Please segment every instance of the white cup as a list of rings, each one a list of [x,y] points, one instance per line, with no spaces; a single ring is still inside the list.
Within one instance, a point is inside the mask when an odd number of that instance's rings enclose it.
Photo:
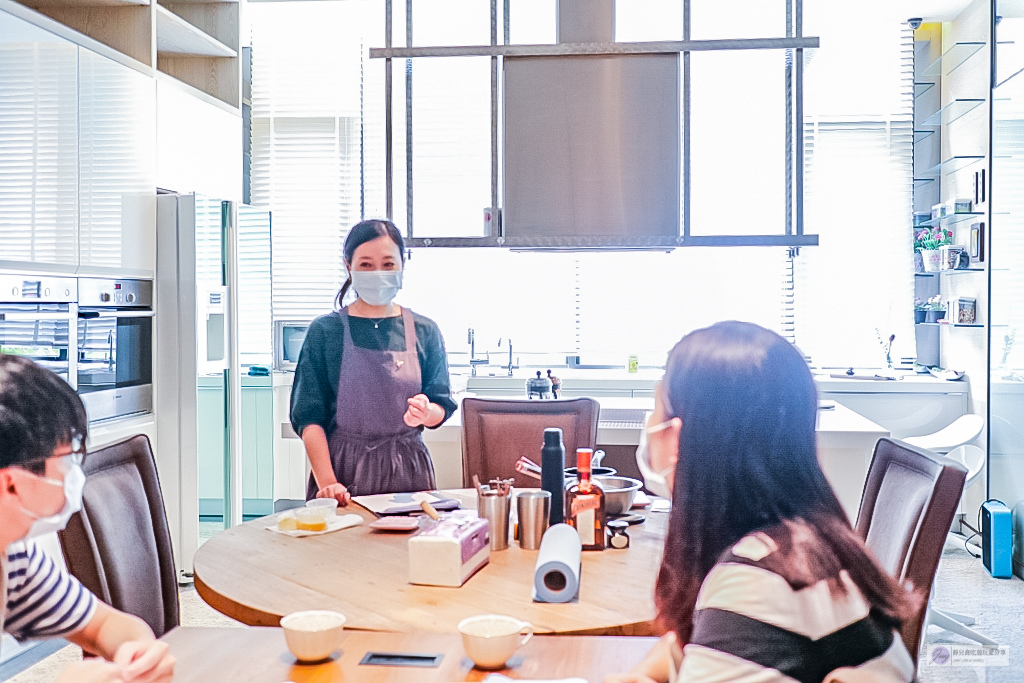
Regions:
[[[288,648],[299,661],[304,662],[323,661],[330,657],[334,651],[340,647],[346,616],[336,612],[323,610],[312,610],[291,613],[280,620]]]
[[[457,628],[461,635],[466,653],[479,669],[501,669],[515,651],[530,640],[534,633],[534,625],[509,616],[488,614],[466,618],[459,623]]]

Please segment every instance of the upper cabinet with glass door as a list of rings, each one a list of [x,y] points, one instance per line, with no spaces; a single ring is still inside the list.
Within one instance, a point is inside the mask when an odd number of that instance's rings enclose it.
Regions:
[[[150,76],[81,47],[79,63],[79,167],[80,273],[87,275],[113,273],[123,276],[153,277],[155,265],[155,170],[156,166],[155,83]]]
[[[77,267],[78,205],[78,153],[77,70],[78,48],[70,42],[0,10],[0,107],[0,267],[46,269],[71,273]]]

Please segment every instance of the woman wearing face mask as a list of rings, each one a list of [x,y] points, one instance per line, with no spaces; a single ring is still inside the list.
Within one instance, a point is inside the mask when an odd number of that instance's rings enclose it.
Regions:
[[[0,354],[0,547],[5,549],[0,558],[0,631],[18,639],[62,637],[103,658],[74,664],[58,680],[69,683],[170,681],[175,664],[165,643],[157,641],[146,622],[101,603],[75,579],[61,570],[31,539],[63,529],[71,515],[80,509],[85,478],[81,468],[88,423],[82,401],[70,386],[51,372],[24,358]]]
[[[423,428],[438,428],[457,408],[451,396],[446,354],[441,334],[435,322],[392,303],[402,284],[405,246],[400,233],[390,221],[368,219],[351,228],[344,245],[345,266],[350,276],[336,298],[340,310],[316,319],[309,327],[296,367],[291,399],[291,423],[302,439],[312,468],[306,498],[334,498],[346,506],[351,496],[427,490],[435,487],[432,461],[420,435]],[[351,288],[358,299],[342,308],[343,300]]]
[[[648,485],[670,496],[673,504],[655,598],[659,619],[669,633],[630,674],[609,677],[605,683],[740,681],[779,683],[795,681],[900,683],[914,679],[915,666],[897,630],[923,595],[909,593],[877,564],[851,526],[818,464],[815,433],[817,394],[812,375],[798,350],[777,334],[749,323],[725,322],[687,335],[672,349],[638,458]]]

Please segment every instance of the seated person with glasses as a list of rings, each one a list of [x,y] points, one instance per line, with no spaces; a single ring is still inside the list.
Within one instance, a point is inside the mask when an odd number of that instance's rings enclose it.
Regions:
[[[656,390],[655,407],[636,458],[650,490],[673,500],[666,543],[655,596],[659,620],[669,632],[630,674],[609,677],[605,683],[739,681],[781,683],[789,681],[902,683],[914,679],[915,665],[898,632],[903,619],[911,616],[916,598],[880,567],[854,531],[818,463],[815,436],[817,393],[812,375],[800,352],[781,336],[750,323],[723,322],[687,335],[670,352],[664,378]]]
[[[156,640],[150,627],[141,619],[114,609],[98,600],[74,578],[57,567],[30,539],[63,529],[70,517],[80,509],[85,476],[82,469],[88,421],[82,401],[72,388],[55,374],[24,358],[0,354],[0,550],[0,601],[0,631],[21,639],[62,637],[105,659],[90,659],[70,666],[59,680],[69,683],[128,682],[146,683],[172,680],[174,661],[165,643]]]

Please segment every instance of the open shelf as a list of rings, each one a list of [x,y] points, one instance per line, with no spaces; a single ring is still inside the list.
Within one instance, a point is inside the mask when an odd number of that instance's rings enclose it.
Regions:
[[[914,95],[915,99],[919,97],[930,90],[935,86],[935,82],[914,82]]]
[[[936,276],[957,274],[973,272],[985,272],[985,268],[968,268],[964,269],[946,269],[935,272],[914,272],[915,277],[934,277]]]
[[[986,213],[980,212],[972,212],[968,213],[956,213],[947,215],[940,218],[930,220],[913,227],[916,229],[923,227],[933,227],[943,225],[949,225],[958,223],[964,221],[984,217]]]
[[[157,27],[157,53],[162,56],[185,57],[213,57],[232,58],[237,56],[237,52],[199,29],[161,5],[156,5]]]
[[[943,327],[970,328],[984,328],[985,324],[975,324],[953,323],[944,323],[946,322],[932,323],[925,322],[921,323],[915,323],[915,325]]]
[[[946,159],[940,163],[928,170],[926,175],[944,175],[957,172],[982,161],[986,158],[982,155],[958,155]]]
[[[148,0],[32,0],[28,3],[32,8],[40,7],[55,8],[59,7],[64,8],[113,7],[149,6]]]
[[[957,42],[938,58],[924,69],[920,74],[927,77],[947,75],[955,70],[971,57],[985,47],[986,42]]]
[[[914,139],[914,143],[916,144],[933,135],[938,131],[935,130],[913,130]]]
[[[920,125],[924,126],[937,125],[948,125],[953,122],[982,105],[986,101],[983,99],[969,98],[963,99],[955,99],[950,102],[923,121]]]

